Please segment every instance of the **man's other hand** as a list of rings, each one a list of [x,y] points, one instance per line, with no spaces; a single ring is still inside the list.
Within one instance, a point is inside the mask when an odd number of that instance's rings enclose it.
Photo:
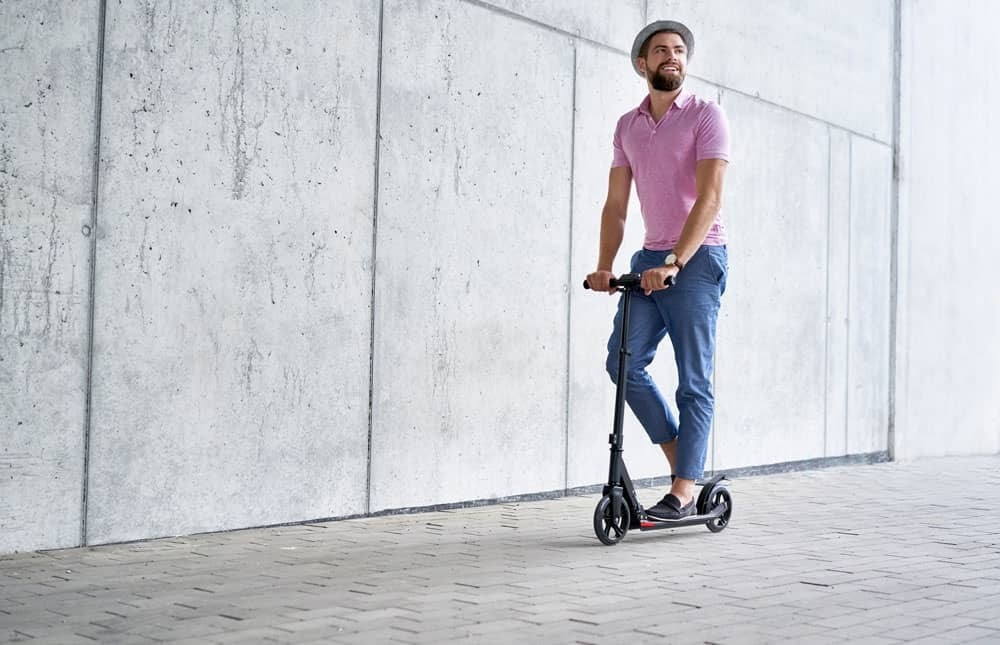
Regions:
[[[589,274],[586,279],[591,290],[595,292],[606,292],[610,294],[616,293],[617,289],[610,286],[610,281],[615,278],[614,274],[610,271],[602,270],[598,270]]]

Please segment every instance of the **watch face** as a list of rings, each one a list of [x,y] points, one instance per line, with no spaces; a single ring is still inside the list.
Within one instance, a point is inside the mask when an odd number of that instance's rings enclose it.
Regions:
[[[675,264],[677,260],[677,257],[674,253],[670,253],[666,256],[665,261],[665,265],[671,265]]]

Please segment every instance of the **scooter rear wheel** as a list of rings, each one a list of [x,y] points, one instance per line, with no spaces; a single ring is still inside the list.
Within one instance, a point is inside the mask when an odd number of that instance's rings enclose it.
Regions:
[[[708,511],[723,504],[727,508],[719,517],[712,520],[707,523],[708,529],[713,532],[720,532],[725,529],[729,522],[733,509],[732,495],[726,486],[717,484],[710,493],[708,501]]]
[[[604,495],[597,505],[594,515],[594,529],[599,540],[606,545],[614,545],[621,541],[626,536],[631,520],[631,513],[627,502],[623,498],[619,503],[619,508],[614,513],[612,498]]]

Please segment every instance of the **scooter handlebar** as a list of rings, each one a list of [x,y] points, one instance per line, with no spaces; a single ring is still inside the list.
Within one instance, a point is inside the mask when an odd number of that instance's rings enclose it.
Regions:
[[[629,273],[631,274],[624,274],[616,279],[614,278],[610,280],[610,286],[614,288],[627,289],[637,289],[641,283],[641,274]],[[671,275],[665,279],[664,284],[667,286],[674,286],[675,282],[675,276]],[[585,279],[583,282],[584,289],[591,289],[589,282]]]

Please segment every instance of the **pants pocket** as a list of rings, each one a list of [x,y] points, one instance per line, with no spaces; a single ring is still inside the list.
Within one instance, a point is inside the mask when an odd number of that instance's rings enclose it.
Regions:
[[[715,280],[720,289],[720,295],[725,292],[728,273],[728,255],[726,246],[710,246],[708,250],[711,263],[715,276]]]

